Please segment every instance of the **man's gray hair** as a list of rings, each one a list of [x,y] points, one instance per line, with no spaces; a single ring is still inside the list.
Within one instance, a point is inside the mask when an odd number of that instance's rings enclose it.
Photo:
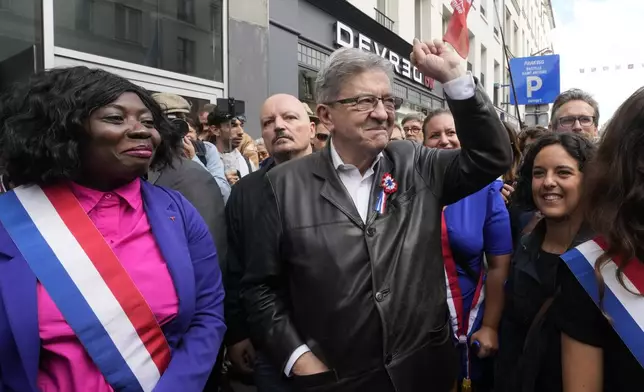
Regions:
[[[595,123],[599,125],[599,107],[597,102],[592,95],[580,89],[573,88],[563,92],[558,95],[554,103],[552,108],[551,119],[551,124],[555,124],[557,117],[557,111],[565,104],[572,101],[581,101],[585,102],[589,105],[594,109]]]
[[[262,145],[266,144],[265,143],[263,139],[264,138],[259,138],[254,141],[257,146]]]
[[[316,94],[316,99],[318,104],[328,103],[338,99],[342,86],[345,85],[347,80],[367,71],[384,71],[392,82],[394,79],[393,66],[390,61],[373,53],[363,51],[356,48],[341,48],[332,53],[318,74],[315,82]]]
[[[424,118],[424,116],[422,114],[418,113],[413,113],[406,116],[402,119],[401,124],[404,126],[407,122],[414,121],[421,123],[423,122]]]

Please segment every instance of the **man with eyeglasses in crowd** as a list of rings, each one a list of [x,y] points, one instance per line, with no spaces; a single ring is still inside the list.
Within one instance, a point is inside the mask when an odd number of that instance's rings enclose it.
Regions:
[[[311,122],[315,123],[315,134],[311,138],[311,143],[312,151],[315,152],[322,150],[326,145],[330,137],[330,133],[328,129],[321,123],[318,118],[307,103],[302,102]]]
[[[412,114],[405,116],[401,122],[401,124],[405,135],[405,139],[418,143],[422,145],[424,142],[424,136],[422,131],[423,117],[419,114]]]
[[[484,187],[510,168],[512,155],[508,136],[489,98],[462,67],[460,57],[439,40],[422,43],[415,40],[412,61],[424,74],[443,83],[461,141],[461,150],[441,150],[426,148],[419,143],[389,140],[401,99],[392,94],[393,66],[389,60],[356,48],[342,48],[333,53],[318,74],[316,84],[317,115],[333,136],[323,151],[274,167],[263,179],[258,215],[244,259],[247,267],[241,285],[241,295],[246,307],[251,336],[294,385],[305,390],[390,392],[449,391],[456,386],[457,360],[450,333],[441,247],[441,208]]]
[[[312,146],[313,152],[321,151],[326,145],[330,137],[330,133],[328,129],[321,123],[316,124],[316,131],[314,136],[311,140],[311,144]]]
[[[598,141],[599,108],[597,101],[588,93],[579,89],[571,89],[559,94],[554,103],[552,109],[550,128],[552,131],[581,133],[593,141]]]

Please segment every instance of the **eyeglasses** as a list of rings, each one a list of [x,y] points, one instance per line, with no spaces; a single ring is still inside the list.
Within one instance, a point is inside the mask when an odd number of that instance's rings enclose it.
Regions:
[[[422,129],[416,126],[411,126],[413,127],[403,127],[403,129],[405,133],[409,133],[418,134],[421,130]]]
[[[337,103],[351,106],[357,108],[355,109],[362,112],[373,111],[377,106],[379,101],[382,101],[385,110],[392,112],[400,108],[403,102],[403,99],[395,96],[378,97],[374,95],[364,95],[356,97],[343,99],[325,103],[328,105],[332,105]]]
[[[322,142],[326,142],[329,138],[329,134],[317,133],[315,136],[318,140]]]
[[[580,125],[584,127],[587,127],[595,124],[595,116],[562,116],[558,121],[560,126],[565,128],[569,128],[573,127],[576,121],[579,121]]]

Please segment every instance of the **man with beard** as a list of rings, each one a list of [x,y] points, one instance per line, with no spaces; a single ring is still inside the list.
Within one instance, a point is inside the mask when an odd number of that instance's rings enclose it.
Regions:
[[[225,115],[218,114],[217,112],[213,112],[208,115],[208,122],[210,134],[213,135],[214,141],[224,163],[225,173],[226,177],[232,186],[240,179],[254,171],[255,168],[248,158],[244,157],[238,149],[243,140],[244,131],[241,126],[241,122],[236,118],[231,118]]]
[[[239,284],[244,272],[244,261],[249,244],[249,238],[259,213],[258,207],[261,203],[261,191],[265,174],[276,166],[284,162],[310,154],[311,148],[309,141],[315,131],[315,124],[311,122],[303,106],[295,96],[279,94],[268,98],[262,107],[260,120],[264,144],[272,157],[271,162],[257,171],[241,179],[233,188],[226,210],[230,254],[225,282],[226,290],[225,311],[228,330],[226,342],[230,359],[236,369],[248,373],[254,370],[255,381],[260,392],[288,390],[281,379],[281,371],[270,364],[260,352],[256,361],[253,346],[250,340],[245,311],[240,304],[239,291]]]
[[[273,362],[301,390],[391,392],[448,391],[455,387],[458,363],[450,335],[441,242],[441,208],[485,187],[509,169],[512,158],[509,138],[490,100],[460,64],[462,60],[441,41],[421,43],[415,40],[412,62],[427,76],[442,82],[462,145],[458,150],[431,149],[409,141],[389,141],[396,114],[403,101],[392,93],[393,67],[387,59],[355,48],[341,48],[332,54],[316,79],[317,115],[333,135],[325,150],[273,168],[264,178],[260,209],[251,243],[245,252],[246,271],[242,281],[242,299],[246,305],[251,334]]]

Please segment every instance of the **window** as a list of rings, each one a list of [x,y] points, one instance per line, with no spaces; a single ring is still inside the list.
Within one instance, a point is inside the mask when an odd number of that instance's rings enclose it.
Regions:
[[[414,90],[409,89],[408,92],[408,100],[410,103],[419,104],[421,103],[420,94],[420,93]]]
[[[472,63],[468,62],[467,63],[467,71],[472,72],[473,68],[473,67]]]
[[[298,62],[316,70],[319,70],[325,63],[329,56],[328,54],[316,49],[301,43],[298,43]]]
[[[300,101],[315,103],[315,80],[317,75],[317,71],[311,71],[311,70],[300,67],[299,72],[299,79],[298,92]]]
[[[76,3],[75,17],[76,19],[76,27],[78,30],[91,31],[92,25],[93,15],[92,11],[93,7],[93,0],[91,1],[80,1]]]
[[[178,37],[177,40],[177,63],[179,72],[186,74],[194,74],[195,54],[195,42],[186,38]]]
[[[170,2],[163,0],[53,0],[54,5],[55,45],[59,47],[141,65],[152,67],[219,82],[223,82],[224,54],[223,8],[224,0],[177,0]]]
[[[185,0],[183,1],[177,1],[177,19],[190,23],[195,23],[195,4],[194,0]]]
[[[481,86],[485,87],[486,84],[485,79],[485,75],[482,71],[480,74],[480,80]]]
[[[481,15],[485,17],[486,15],[486,11],[483,5],[480,6],[480,11]]]
[[[388,29],[393,31],[394,23],[394,21],[388,17],[387,16],[384,12],[376,8],[375,11],[376,21]]]
[[[499,92],[501,89],[500,83],[501,81],[501,68],[499,63],[495,59],[494,61],[494,88],[493,101],[495,106],[499,106]]]
[[[388,5],[388,0],[377,0],[377,10],[385,14],[387,13]]]
[[[3,91],[13,83],[25,80],[34,73],[35,69],[42,69],[42,0],[0,0],[0,91]]]
[[[394,83],[393,90],[393,94],[398,97],[402,98],[406,100],[407,98],[407,87],[397,83]]]
[[[123,40],[135,43],[142,43],[141,29],[142,21],[142,11],[120,4],[115,4],[115,37],[120,40]]]
[[[421,96],[421,105],[424,107],[432,109],[432,98],[429,96],[424,94],[422,95]]]

